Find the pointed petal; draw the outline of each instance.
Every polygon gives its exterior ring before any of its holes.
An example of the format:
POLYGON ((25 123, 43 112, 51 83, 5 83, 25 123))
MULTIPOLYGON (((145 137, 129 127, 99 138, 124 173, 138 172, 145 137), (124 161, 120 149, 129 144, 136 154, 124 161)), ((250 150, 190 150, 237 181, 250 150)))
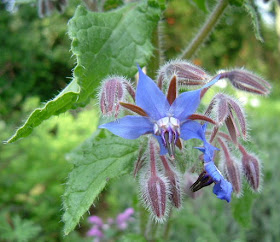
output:
POLYGON ((182 124, 181 126, 180 133, 181 131, 180 138, 181 138, 185 140, 193 139, 194 138, 199 139, 203 141, 205 140, 205 137, 202 126, 198 123, 196 121, 188 120, 188 121, 182 124))
POLYGON ((199 90, 190 91, 182 93, 178 98, 174 101, 169 110, 169 113, 181 121, 185 120, 189 116, 195 112, 198 107, 200 103, 200 95, 201 89, 197 89, 199 90))
POLYGON ((144 134, 151 133, 153 132, 153 125, 148 118, 144 117, 134 116, 125 116, 125 117, 115 121, 108 123, 100 125, 99 128, 103 128, 108 130, 114 134, 127 139, 135 139, 144 134))
POLYGON ((206 88, 208 88, 214 84, 219 80, 220 76, 219 74, 217 77, 205 85, 200 89, 192 91, 185 92, 183 93, 174 101, 169 110, 169 113, 181 121, 185 120, 186 119, 196 111, 200 103, 200 95, 202 90, 206 88))
POLYGON ((154 135, 154 137, 158 140, 160 147, 160 155, 164 155, 168 153, 168 151, 163 142, 161 137, 157 135, 154 135))
POLYGON ((166 116, 166 114, 170 106, 165 96, 152 79, 145 75, 139 66, 138 65, 139 75, 139 79, 137 88, 136 93, 136 105, 142 108, 149 116, 155 120, 158 120, 166 116))
POLYGON ((209 162, 204 164, 204 166, 207 173, 211 176, 215 183, 213 190, 213 193, 220 199, 225 200, 229 203, 231 199, 232 187, 231 183, 230 183, 226 180, 224 178, 213 162, 209 162))

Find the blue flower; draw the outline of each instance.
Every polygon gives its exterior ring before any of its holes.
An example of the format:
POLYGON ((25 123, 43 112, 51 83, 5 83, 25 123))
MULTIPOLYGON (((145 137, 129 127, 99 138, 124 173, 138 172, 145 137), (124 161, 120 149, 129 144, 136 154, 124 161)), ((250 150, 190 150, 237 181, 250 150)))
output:
POLYGON ((224 178, 220 172, 215 165, 213 161, 209 162, 206 162, 204 165, 205 171, 210 175, 213 180, 215 184, 213 188, 213 193, 220 199, 225 200, 228 202, 230 202, 231 198, 231 194, 233 190, 231 183, 224 179, 224 178))
POLYGON ((136 105, 146 113, 146 116, 135 116, 129 115, 112 122, 100 125, 99 128, 106 128, 114 134, 127 139, 135 139, 146 134, 153 134, 157 139, 161 148, 160 154, 164 155, 168 152, 170 156, 174 156, 174 152, 175 146, 179 138, 186 140, 194 138, 204 141, 205 139, 205 133, 203 127, 198 122, 188 119, 197 109, 200 103, 200 98, 201 90, 214 84, 219 78, 219 76, 204 86, 200 89, 183 93, 176 98, 172 104, 169 103, 165 95, 151 79, 143 73, 139 66, 139 79, 136 91, 136 105))
POLYGON ((168 154, 174 158, 175 152, 175 145, 179 146, 178 143, 180 138, 187 140, 195 138, 203 141, 205 147, 197 148, 204 153, 205 169, 215 183, 213 191, 219 198, 229 201, 232 189, 231 184, 225 180, 216 168, 213 161, 214 152, 217 148, 208 143, 205 138, 206 124, 202 126, 197 122, 188 118, 195 113, 200 103, 200 97, 202 89, 209 87, 219 80, 220 76, 218 76, 213 80, 205 85, 200 89, 182 93, 170 104, 163 92, 159 89, 155 82, 143 73, 139 66, 139 79, 136 91, 136 108, 142 116, 126 116, 118 120, 108 123, 100 125, 99 128, 107 129, 114 134, 127 139, 135 139, 146 134, 153 134, 158 140, 160 147, 160 155, 168 154))

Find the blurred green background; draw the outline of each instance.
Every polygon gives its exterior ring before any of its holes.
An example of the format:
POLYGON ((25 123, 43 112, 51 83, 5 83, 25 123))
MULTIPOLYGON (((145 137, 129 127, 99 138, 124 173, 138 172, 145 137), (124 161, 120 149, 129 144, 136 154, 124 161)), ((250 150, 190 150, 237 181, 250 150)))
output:
MULTIPOLYGON (((280 169, 279 157, 280 139, 279 129, 280 105, 280 37, 275 29, 280 28, 280 22, 267 23, 262 20, 261 29, 265 43, 256 40, 248 14, 242 8, 230 7, 217 27, 193 59, 194 63, 203 67, 210 72, 237 67, 244 67, 255 72, 271 82, 274 90, 269 97, 257 97, 238 92, 237 96, 244 102, 247 112, 247 118, 250 125, 251 150, 257 153, 263 163, 263 188, 261 193, 257 195, 253 205, 251 222, 245 228, 239 225, 232 217, 229 204, 215 198, 211 193, 211 189, 204 189, 203 194, 195 200, 186 197, 182 210, 173 213, 170 228, 170 241, 280 241, 280 181, 278 173, 280 169)), ((67 237, 63 237, 61 220, 62 196, 67 175, 71 168, 66 154, 91 135, 98 123, 99 114, 94 102, 85 108, 69 112, 50 119, 34 130, 31 136, 12 144, 0 146, 0 241, 86 241, 85 234, 89 227, 85 219, 79 227, 67 237)), ((75 61, 70 52, 70 41, 67 35, 67 22, 73 14, 78 1, 70 1, 70 5, 62 16, 57 13, 45 19, 38 18, 36 6, 22 5, 14 15, 4 10, 4 4, 0 5, 0 139, 5 141, 24 120, 31 111, 42 103, 52 98, 66 85, 75 61)), ((164 32, 163 37, 166 48, 167 59, 174 58, 195 34, 207 15, 192 2, 179 0, 171 1, 164 15, 164 32)), ((113 217, 129 206, 136 206, 137 194, 137 183, 128 176, 110 184, 90 211, 104 218, 113 217)), ((279 18, 276 1, 272 5, 270 12, 272 19, 279 18)))

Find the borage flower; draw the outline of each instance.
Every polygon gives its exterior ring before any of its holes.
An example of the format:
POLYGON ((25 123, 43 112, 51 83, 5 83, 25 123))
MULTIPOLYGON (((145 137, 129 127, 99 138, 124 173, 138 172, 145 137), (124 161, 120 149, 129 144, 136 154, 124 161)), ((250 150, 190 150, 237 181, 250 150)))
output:
MULTIPOLYGON (((206 125, 202 126, 197 122, 192 120, 197 109, 200 103, 201 95, 202 90, 211 86, 219 80, 219 76, 205 85, 200 89, 183 93, 176 98, 176 76, 171 80, 169 88, 174 91, 168 91, 167 98, 164 94, 158 87, 153 80, 144 74, 140 67, 138 67, 139 73, 139 79, 136 91, 136 98, 135 96, 136 105, 125 103, 119 103, 124 107, 140 115, 136 116, 129 115, 112 122, 100 125, 99 128, 106 128, 114 134, 127 139, 135 139, 146 134, 154 134, 160 145, 160 155, 164 155, 168 153, 171 158, 175 159, 175 146, 182 147, 180 139, 187 140, 195 138, 203 141, 205 147, 199 148, 204 154, 205 168, 211 165, 211 167, 215 166, 212 159, 216 148, 207 142, 205 136, 206 125)), ((216 184, 226 184, 226 186, 218 185, 220 190, 218 196, 216 190, 217 186, 214 187, 214 192, 220 199, 230 200, 231 189, 231 184, 226 181, 222 176, 217 178, 216 173, 217 169, 206 169, 216 184)))

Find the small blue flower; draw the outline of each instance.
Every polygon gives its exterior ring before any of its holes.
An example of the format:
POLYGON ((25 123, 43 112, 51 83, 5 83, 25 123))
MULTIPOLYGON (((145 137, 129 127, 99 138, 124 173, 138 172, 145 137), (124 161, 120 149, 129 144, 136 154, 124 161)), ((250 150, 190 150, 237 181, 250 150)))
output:
POLYGON ((210 175, 213 180, 215 184, 213 188, 213 193, 220 199, 225 200, 228 202, 230 202, 231 198, 231 194, 233 190, 231 183, 224 179, 224 178, 220 172, 215 165, 213 161, 209 162, 206 162, 204 165, 205 171, 210 175))
POLYGON ((143 73, 139 66, 139 79, 136 91, 136 105, 142 109, 147 115, 145 116, 126 116, 116 121, 100 125, 99 128, 107 129, 114 134, 127 139, 135 139, 146 134, 153 134, 157 139, 160 145, 160 154, 164 156, 167 152, 172 157, 174 157, 175 151, 175 145, 179 138, 186 140, 195 138, 203 141, 204 147, 196 148, 204 153, 205 169, 215 183, 213 191, 217 196, 218 198, 226 200, 229 202, 232 190, 231 184, 225 180, 216 167, 213 161, 214 151, 218 149, 206 141, 205 134, 207 124, 201 125, 198 122, 188 119, 191 115, 195 113, 200 103, 200 98, 201 90, 210 86, 219 80, 220 76, 218 76, 200 89, 183 93, 180 95, 170 104, 162 91, 158 87, 155 82, 143 73))
POLYGON ((187 140, 194 138, 205 141, 205 130, 200 124, 187 118, 194 113, 200 104, 200 96, 201 90, 214 84, 219 78, 219 76, 204 86, 200 89, 183 93, 177 97, 171 105, 169 103, 165 95, 151 79, 143 73, 139 66, 139 79, 136 94, 136 105, 145 111, 148 116, 126 116, 116 121, 100 125, 99 128, 104 128, 123 138, 130 139, 135 139, 146 134, 153 134, 157 139, 161 148, 160 154, 164 155, 168 152, 170 156, 174 156, 174 151, 176 142, 180 138, 187 140))

